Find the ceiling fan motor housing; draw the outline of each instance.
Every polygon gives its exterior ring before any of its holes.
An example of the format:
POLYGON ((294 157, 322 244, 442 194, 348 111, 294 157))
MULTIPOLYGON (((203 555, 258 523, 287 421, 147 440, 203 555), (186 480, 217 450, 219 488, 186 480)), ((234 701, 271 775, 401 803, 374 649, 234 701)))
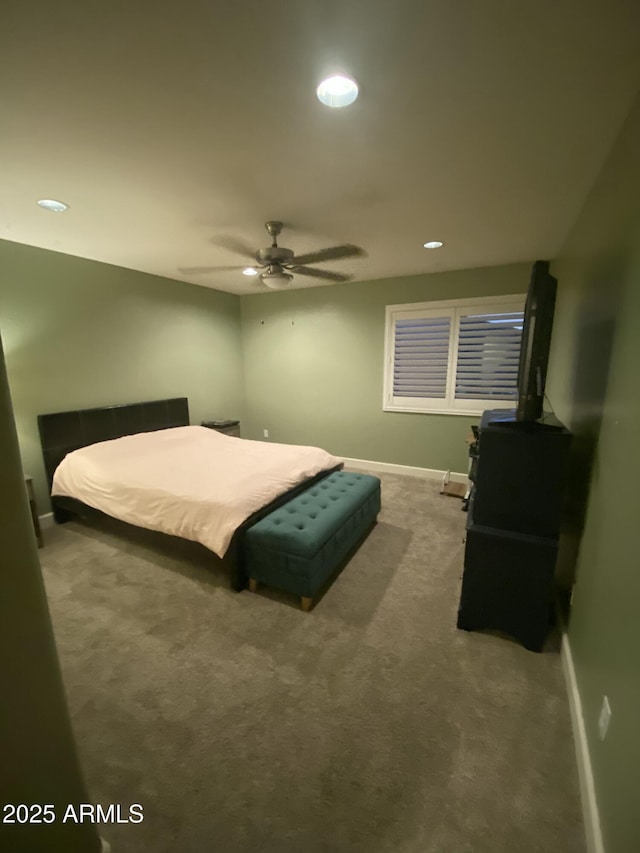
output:
POLYGON ((286 248, 276 247, 267 247, 269 248, 259 249, 255 256, 260 263, 269 264, 284 264, 292 261, 295 253, 291 250, 286 248))

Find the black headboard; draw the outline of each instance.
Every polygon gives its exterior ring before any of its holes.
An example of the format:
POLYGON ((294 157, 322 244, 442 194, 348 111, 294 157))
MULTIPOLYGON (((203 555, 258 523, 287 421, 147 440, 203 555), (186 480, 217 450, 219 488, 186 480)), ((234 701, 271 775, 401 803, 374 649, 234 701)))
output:
POLYGON ((38 415, 38 424, 48 482, 50 489, 55 470, 66 454, 87 445, 136 433, 189 425, 188 399, 186 397, 73 411, 38 415))

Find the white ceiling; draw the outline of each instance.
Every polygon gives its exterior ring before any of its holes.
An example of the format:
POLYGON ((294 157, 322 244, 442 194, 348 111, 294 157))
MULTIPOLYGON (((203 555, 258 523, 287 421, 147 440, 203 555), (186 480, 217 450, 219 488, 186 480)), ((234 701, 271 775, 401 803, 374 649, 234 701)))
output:
MULTIPOLYGON (((258 284, 235 271, 186 277, 178 267, 242 264, 244 260, 210 242, 226 235, 262 248, 270 242, 262 224, 268 219, 284 220, 286 227, 280 243, 298 254, 349 241, 365 248, 367 258, 327 263, 324 267, 361 280, 554 257, 572 226, 630 108, 640 82, 640 3, 636 0, 302 0, 259 2, 255 0, 99 0, 3 0, 0 27, 0 238, 36 246, 237 293, 257 292, 258 284), (331 111, 316 100, 315 87, 333 69, 352 73, 360 84, 361 96, 352 107, 331 111), (71 206, 65 214, 47 213, 34 204, 41 197, 61 199, 71 206), (421 245, 430 238, 446 241, 443 249, 427 252, 421 245)), ((296 275, 292 287, 319 286, 320 281, 296 275)))

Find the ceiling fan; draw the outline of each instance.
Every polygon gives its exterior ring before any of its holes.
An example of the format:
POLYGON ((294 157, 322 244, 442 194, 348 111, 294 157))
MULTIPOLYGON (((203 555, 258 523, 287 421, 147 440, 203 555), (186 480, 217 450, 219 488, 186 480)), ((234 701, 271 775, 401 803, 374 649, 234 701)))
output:
MULTIPOLYGON (((350 280, 353 276, 306 266, 310 264, 342 258, 361 257, 366 254, 362 248, 351 244, 344 244, 326 248, 296 256, 292 250, 278 246, 277 239, 283 229, 283 222, 271 220, 265 223, 265 227, 272 239, 271 245, 255 252, 245 243, 234 238, 226 237, 214 240, 215 244, 232 251, 245 257, 251 261, 251 268, 264 270, 259 274, 260 282, 273 289, 283 289, 289 286, 295 273, 335 282, 344 282, 350 280)), ((187 275, 193 275, 247 268, 242 266, 209 266, 180 268, 180 272, 187 275)))

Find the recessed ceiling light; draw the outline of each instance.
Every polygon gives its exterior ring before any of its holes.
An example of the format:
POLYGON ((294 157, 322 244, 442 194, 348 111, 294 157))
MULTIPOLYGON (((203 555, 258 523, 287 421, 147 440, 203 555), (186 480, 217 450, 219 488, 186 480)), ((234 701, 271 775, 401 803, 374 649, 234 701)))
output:
POLYGON ((67 204, 58 200, 50 199, 39 199, 37 202, 38 205, 43 208, 52 212, 56 212, 58 213, 66 211, 69 207, 67 204))
POLYGON ((317 97, 324 104, 333 108, 339 108, 347 106, 353 103, 358 96, 358 86, 354 80, 343 75, 334 75, 327 78, 321 82, 317 89, 317 97))
POLYGON ((259 273, 258 272, 255 268, 251 267, 247 267, 242 270, 243 275, 248 276, 255 276, 259 273))
POLYGON ((442 241, 434 240, 436 241, 431 241, 424 243, 424 248, 429 249, 436 249, 441 247, 444 245, 442 241))

